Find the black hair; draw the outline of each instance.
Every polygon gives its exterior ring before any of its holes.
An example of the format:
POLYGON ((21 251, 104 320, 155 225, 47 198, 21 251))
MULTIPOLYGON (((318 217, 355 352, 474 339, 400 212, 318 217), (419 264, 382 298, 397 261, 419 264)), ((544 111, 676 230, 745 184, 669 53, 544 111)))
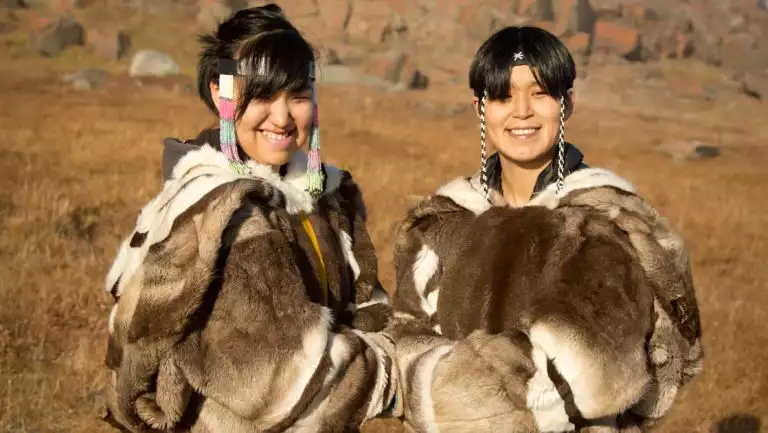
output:
POLYGON ((510 95, 510 78, 512 67, 516 64, 515 53, 523 52, 527 63, 531 68, 538 85, 548 94, 557 99, 564 98, 566 105, 571 104, 567 92, 572 88, 576 75, 575 63, 566 46, 553 34, 541 28, 532 26, 510 26, 496 32, 485 41, 478 50, 471 64, 469 74, 469 85, 476 97, 481 98, 486 91, 489 99, 494 100, 504 99, 510 95))
POLYGON ((218 83, 219 74, 218 67, 220 58, 231 59, 236 58, 246 72, 240 100, 246 102, 238 104, 236 118, 241 118, 248 106, 247 102, 256 99, 268 99, 281 90, 293 92, 311 89, 311 72, 312 64, 315 60, 315 50, 289 21, 280 7, 275 4, 240 10, 230 18, 219 25, 214 33, 200 36, 199 40, 203 46, 199 59, 197 84, 199 96, 213 113, 219 115, 209 88, 212 81, 218 83))

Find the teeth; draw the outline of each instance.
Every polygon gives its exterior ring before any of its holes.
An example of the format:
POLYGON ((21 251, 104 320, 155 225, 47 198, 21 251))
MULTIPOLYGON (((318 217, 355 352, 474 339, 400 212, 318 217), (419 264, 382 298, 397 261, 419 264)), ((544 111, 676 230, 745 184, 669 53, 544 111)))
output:
POLYGON ((532 134, 537 131, 536 130, 535 128, 528 128, 524 129, 511 129, 511 133, 514 135, 528 135, 532 134))
POLYGON ((263 131, 263 134, 268 138, 274 140, 282 140, 288 138, 290 134, 286 133, 281 134, 277 134, 272 132, 267 131, 263 131))

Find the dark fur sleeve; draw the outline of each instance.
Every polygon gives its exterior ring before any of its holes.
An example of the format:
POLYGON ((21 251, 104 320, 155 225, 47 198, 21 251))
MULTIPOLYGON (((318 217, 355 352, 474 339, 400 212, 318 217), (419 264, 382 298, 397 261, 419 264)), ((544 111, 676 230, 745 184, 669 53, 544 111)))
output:
POLYGON ((419 235, 419 225, 425 223, 425 218, 411 210, 405 219, 397 224, 395 232, 395 239, 393 249, 393 260, 396 278, 396 291, 393 297, 393 306, 396 311, 410 315, 425 322, 429 320, 428 314, 420 307, 421 299, 415 286, 413 269, 420 249, 423 245, 419 235))
MULTIPOLYGON (((433 312, 423 310, 427 293, 420 293, 416 286, 414 270, 417 264, 421 259, 422 249, 427 246, 431 252, 439 254, 440 249, 437 243, 441 237, 433 231, 440 219, 444 216, 458 212, 464 213, 468 212, 450 199, 442 196, 434 196, 422 200, 410 209, 404 219, 397 224, 393 252, 393 259, 395 268, 397 285, 393 303, 395 310, 429 322, 431 327, 435 318, 433 312)), ((423 289, 427 292, 443 272, 439 266, 423 289)))
POLYGON ((339 190, 340 204, 349 225, 352 252, 359 267, 359 274, 354 283, 354 297, 356 306, 352 320, 352 327, 370 332, 382 330, 389 320, 391 312, 389 305, 389 296, 381 284, 378 277, 378 264, 375 249, 366 225, 367 215, 366 208, 361 191, 349 172, 344 172, 339 190))

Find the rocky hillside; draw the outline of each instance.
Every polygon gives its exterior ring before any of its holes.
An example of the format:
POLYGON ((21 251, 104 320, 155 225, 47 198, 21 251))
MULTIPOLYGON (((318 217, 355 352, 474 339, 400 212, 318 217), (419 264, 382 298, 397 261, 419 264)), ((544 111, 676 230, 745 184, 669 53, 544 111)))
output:
MULTIPOLYGON (((724 73, 740 83, 745 93, 757 98, 768 98, 768 6, 766 0, 520 0, 286 0, 278 2, 319 47, 326 64, 344 65, 342 80, 350 73, 361 74, 372 84, 392 85, 401 89, 419 89, 435 84, 463 83, 471 57, 483 39, 502 26, 531 23, 546 28, 564 40, 577 60, 580 76, 584 77, 597 66, 618 63, 647 63, 667 59, 700 62, 722 68, 724 73)), ((178 10, 199 30, 209 30, 236 10, 266 2, 238 0, 5 0, 5 21, 11 20, 15 9, 34 9, 35 14, 29 25, 30 47, 45 56, 55 57, 72 46, 82 45, 102 57, 113 60, 132 55, 129 69, 132 75, 171 75, 179 73, 172 60, 161 53, 131 52, 131 33, 110 23, 82 24, 72 17, 79 9, 113 5, 138 9, 145 13, 178 10)))

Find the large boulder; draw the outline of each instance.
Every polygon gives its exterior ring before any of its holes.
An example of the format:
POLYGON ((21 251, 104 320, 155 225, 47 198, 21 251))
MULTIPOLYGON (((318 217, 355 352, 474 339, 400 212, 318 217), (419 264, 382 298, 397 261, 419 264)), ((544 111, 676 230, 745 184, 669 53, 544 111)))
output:
POLYGON ((168 54, 154 50, 142 50, 135 53, 132 58, 129 68, 129 76, 136 78, 141 77, 158 77, 178 75, 181 71, 178 65, 168 54))

